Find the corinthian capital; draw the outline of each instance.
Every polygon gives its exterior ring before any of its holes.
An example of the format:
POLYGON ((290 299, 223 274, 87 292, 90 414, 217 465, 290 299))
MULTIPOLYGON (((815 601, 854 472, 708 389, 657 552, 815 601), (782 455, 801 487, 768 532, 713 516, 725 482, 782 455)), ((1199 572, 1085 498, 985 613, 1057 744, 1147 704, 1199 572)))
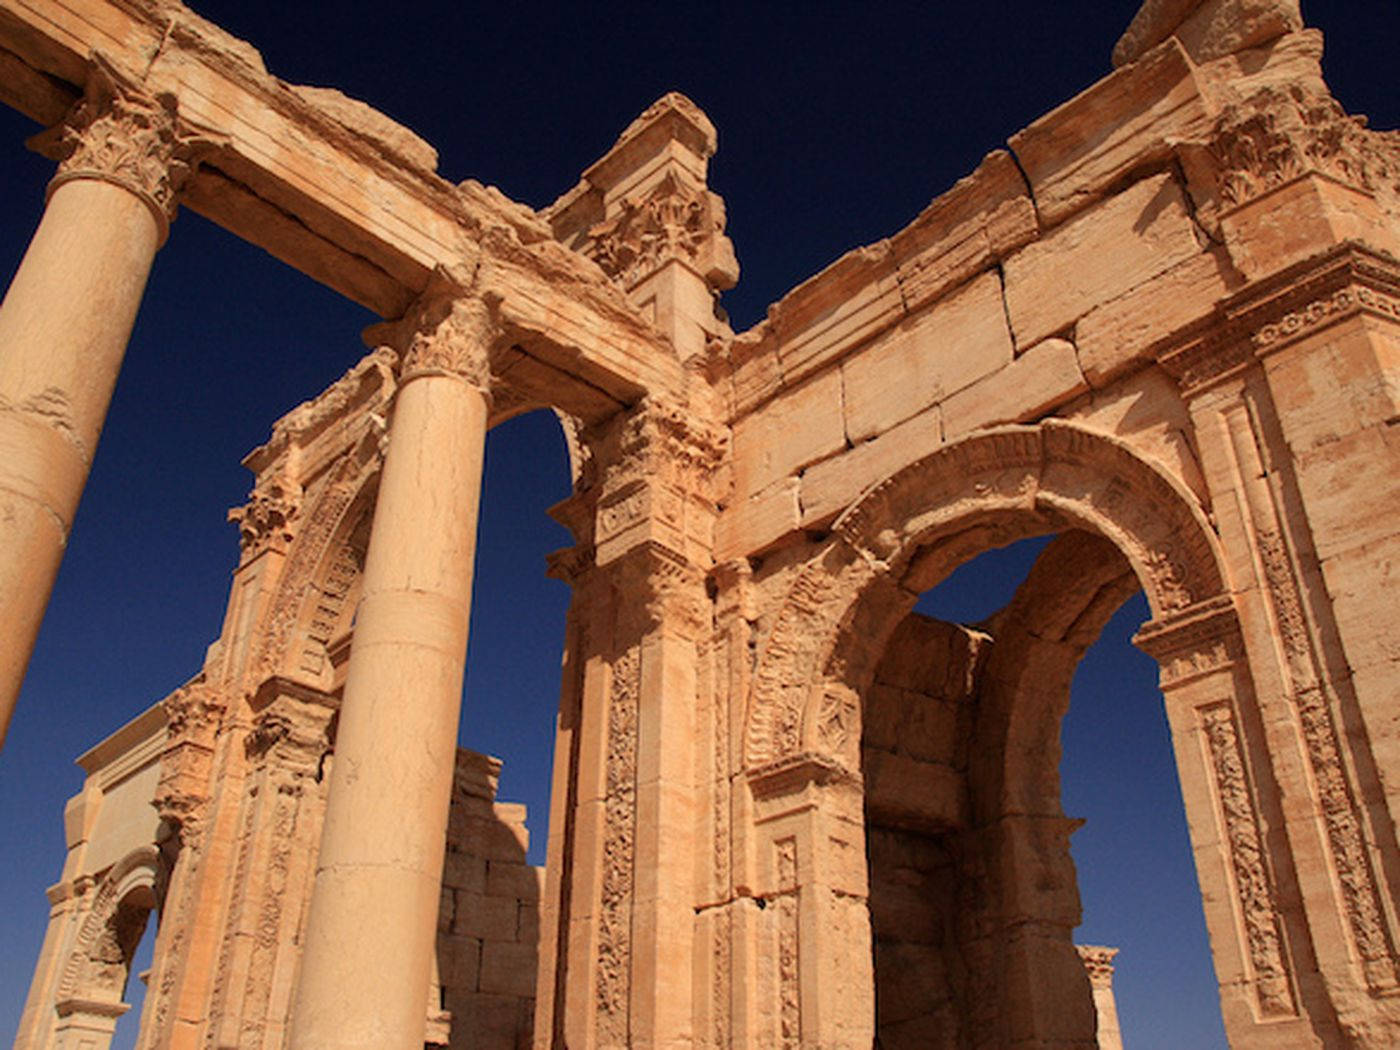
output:
POLYGON ((366 341, 376 347, 385 346, 398 351, 402 361, 400 384, 422 375, 455 375, 489 396, 491 389, 490 352, 503 333, 492 302, 468 289, 468 284, 447 268, 439 266, 422 293, 400 320, 372 326, 364 332, 366 341))
POLYGON ((197 167, 200 154, 217 143, 215 137, 177 117, 177 98, 171 93, 148 94, 136 79, 95 51, 84 93, 61 124, 34 137, 29 144, 39 152, 59 162, 58 172, 49 185, 49 196, 63 183, 80 179, 95 179, 121 186, 142 200, 155 216, 162 244, 177 210, 179 192, 197 167))

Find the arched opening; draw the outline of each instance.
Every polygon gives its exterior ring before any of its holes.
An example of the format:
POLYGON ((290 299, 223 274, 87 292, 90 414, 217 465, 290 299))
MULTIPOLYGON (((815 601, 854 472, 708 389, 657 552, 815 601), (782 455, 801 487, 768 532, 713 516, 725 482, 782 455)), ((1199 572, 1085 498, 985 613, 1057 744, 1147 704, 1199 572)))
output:
POLYGON ((144 1006, 148 989, 147 982, 152 967, 156 934, 156 923, 148 921, 131 959, 124 999, 130 1008, 117 1022, 111 1045, 111 1050, 135 1050, 139 1036, 144 1006))
POLYGON ((863 699, 862 746, 877 1045, 883 1048, 988 1046, 1038 1033, 1093 1046, 1097 1013, 1099 1047, 1120 1047, 1111 954, 1069 950, 1073 944, 1127 949, 1126 1015, 1130 1033, 1148 1036, 1168 1009, 1198 1018, 1199 1046, 1223 1045, 1224 1037, 1171 747, 1152 660, 1131 646, 1131 636, 1150 615, 1136 578, 1113 546, 1087 532, 1071 531, 987 550, 965 562, 921 597, 889 639, 863 699), (1021 974, 1004 963, 1019 956, 1026 962, 1021 974))
POLYGON ((982 432, 923 459, 868 490, 840 519, 788 588, 768 633, 751 688, 744 745, 754 816, 757 885, 791 903, 771 924, 779 995, 790 1005, 781 1027, 806 1039, 866 1042, 876 1035, 874 952, 860 944, 870 933, 870 876, 865 864, 866 794, 874 795, 879 827, 909 821, 962 836, 960 850, 919 862, 931 871, 954 860, 976 894, 959 898, 927 940, 954 945, 962 968, 950 967, 942 1000, 962 1010, 973 1046, 1095 1046, 1092 993, 1071 935, 1081 917, 1069 842, 1076 825, 1059 806, 1059 727, 1076 665, 1118 607, 1141 587, 1153 617, 1137 636, 1157 660, 1179 762, 1194 784, 1185 796, 1217 969, 1239 943, 1250 953, 1244 984, 1226 986, 1221 995, 1248 996, 1261 1012, 1287 1016, 1297 1000, 1284 940, 1296 929, 1278 885, 1293 877, 1277 855, 1264 859, 1258 846, 1273 788, 1257 768, 1263 802, 1238 785, 1250 734, 1258 731, 1257 707, 1213 529, 1190 492, 1120 441, 1069 423, 1048 422, 982 432), (867 693, 903 670, 884 661, 920 596, 977 554, 1027 538, 1056 533, 1009 604, 980 633, 942 629, 942 646, 971 668, 960 688, 977 702, 963 714, 966 757, 956 754, 937 805, 912 814, 908 789, 909 763, 882 757, 886 771, 862 754, 867 693), (1224 816, 1195 784, 1231 775, 1232 807, 1224 816), (1250 889, 1250 901, 1234 895, 1228 864, 1250 889), (781 965, 784 937, 798 945, 794 966, 781 965))
POLYGON ((149 962, 155 924, 149 921, 159 908, 158 891, 159 867, 158 852, 153 845, 131 852, 108 871, 95 891, 88 912, 82 922, 59 983, 54 1003, 57 1015, 56 1045, 90 1047, 94 1050, 133 1045, 138 1029, 140 994, 133 996, 132 981, 149 962), (120 1020, 129 1015, 133 1018, 121 1025, 122 1043, 113 1044, 120 1020))

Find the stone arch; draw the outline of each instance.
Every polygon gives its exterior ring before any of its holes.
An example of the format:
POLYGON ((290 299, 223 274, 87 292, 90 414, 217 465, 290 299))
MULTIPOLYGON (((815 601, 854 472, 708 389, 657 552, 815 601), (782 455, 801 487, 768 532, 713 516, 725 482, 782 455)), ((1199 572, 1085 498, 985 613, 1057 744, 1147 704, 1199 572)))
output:
POLYGON ((367 544, 367 523, 372 511, 382 459, 376 432, 362 437, 325 471, 324 480, 310 484, 310 507, 292 543, 262 630, 262 640, 255 664, 254 683, 274 674, 297 670, 316 679, 323 671, 318 658, 351 604, 346 601, 363 565, 364 546, 355 543, 367 544))
MULTIPOLYGON (((160 850, 153 844, 133 850, 111 867, 98 886, 65 963, 55 999, 60 1015, 69 1016, 75 1012, 102 1013, 100 1006, 121 1007, 132 957, 151 913, 156 909, 161 872, 160 850)), ((109 1011, 105 1013, 114 1022, 117 1014, 109 1011)))
POLYGON ((752 779, 808 759, 853 773, 858 767, 858 697, 886 640, 922 591, 979 551, 1028 536, 1075 527, 1104 537, 1128 560, 1158 620, 1227 593, 1217 539, 1203 509, 1185 486, 1116 438, 1065 421, 1049 420, 1033 426, 1005 426, 977 433, 919 460, 866 491, 833 525, 831 538, 792 585, 778 613, 754 675, 746 719, 743 760, 752 779))

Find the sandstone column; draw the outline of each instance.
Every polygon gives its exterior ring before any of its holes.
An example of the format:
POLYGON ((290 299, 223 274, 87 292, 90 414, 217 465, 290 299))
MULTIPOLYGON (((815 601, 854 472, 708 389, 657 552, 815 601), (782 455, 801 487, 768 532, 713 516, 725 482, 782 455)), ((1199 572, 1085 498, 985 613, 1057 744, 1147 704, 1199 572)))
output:
POLYGON ((340 720, 327 807, 289 1041, 298 1050, 421 1050, 425 1033, 425 995, 430 981, 464 668, 482 460, 489 405, 487 350, 492 329, 486 305, 447 289, 431 289, 397 331, 407 350, 376 507, 340 720))
POLYGON ((64 549, 152 261, 175 214, 177 190, 188 175, 193 142, 176 126, 174 98, 151 99, 108 63, 95 56, 86 94, 63 125, 39 137, 36 146, 62 162, 49 188, 46 211, 0 309, 0 746, 12 711, 64 549))

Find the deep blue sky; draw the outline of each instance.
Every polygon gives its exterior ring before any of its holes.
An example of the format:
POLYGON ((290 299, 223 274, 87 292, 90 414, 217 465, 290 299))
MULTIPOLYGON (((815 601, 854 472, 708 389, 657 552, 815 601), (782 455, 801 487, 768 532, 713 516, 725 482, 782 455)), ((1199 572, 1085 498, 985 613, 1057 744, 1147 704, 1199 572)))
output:
MULTIPOLYGON (((706 110, 721 134, 710 185, 724 196, 744 276, 724 302, 740 330, 760 319, 767 304, 849 248, 893 233, 1012 133, 1105 74, 1112 45, 1137 8, 1137 0, 1020 0, 975 4, 578 5, 567 13, 542 6, 441 3, 299 4, 206 0, 195 9, 260 46, 270 70, 288 81, 336 86, 403 122, 438 147, 447 178, 479 178, 536 207, 564 192, 634 116, 666 90, 681 89, 706 110)), ((62 860, 61 805, 81 784, 72 758, 195 672, 219 628, 237 544, 223 511, 244 500, 251 479, 238 464, 279 415, 320 390, 358 358, 368 313, 188 213, 159 257, 0 769, 0 1040, 15 1028, 47 913, 42 888, 56 879, 62 860)), ((1223 1046, 1154 667, 1126 643, 1146 608, 1135 598, 1082 665, 1065 729, 1065 810, 1090 820, 1074 841, 1087 917, 1081 939, 1119 945, 1119 1005, 1131 1050, 1223 1046)), ((553 421, 537 414, 491 434, 462 742, 507 759, 501 796, 528 802, 541 846, 566 588, 543 577, 543 554, 568 540, 542 511, 568 492, 566 459, 553 421)), ((1400 124, 1394 80, 1400 9, 1393 1, 1304 0, 1310 23, 1328 31, 1327 76, 1341 101, 1385 129, 1400 124)), ((50 165, 19 145, 36 128, 6 109, 0 128, 0 275, 7 283, 39 218, 50 165)), ((935 599, 945 615, 975 621, 1008 598, 1033 552, 1019 547, 962 570, 935 599)))

